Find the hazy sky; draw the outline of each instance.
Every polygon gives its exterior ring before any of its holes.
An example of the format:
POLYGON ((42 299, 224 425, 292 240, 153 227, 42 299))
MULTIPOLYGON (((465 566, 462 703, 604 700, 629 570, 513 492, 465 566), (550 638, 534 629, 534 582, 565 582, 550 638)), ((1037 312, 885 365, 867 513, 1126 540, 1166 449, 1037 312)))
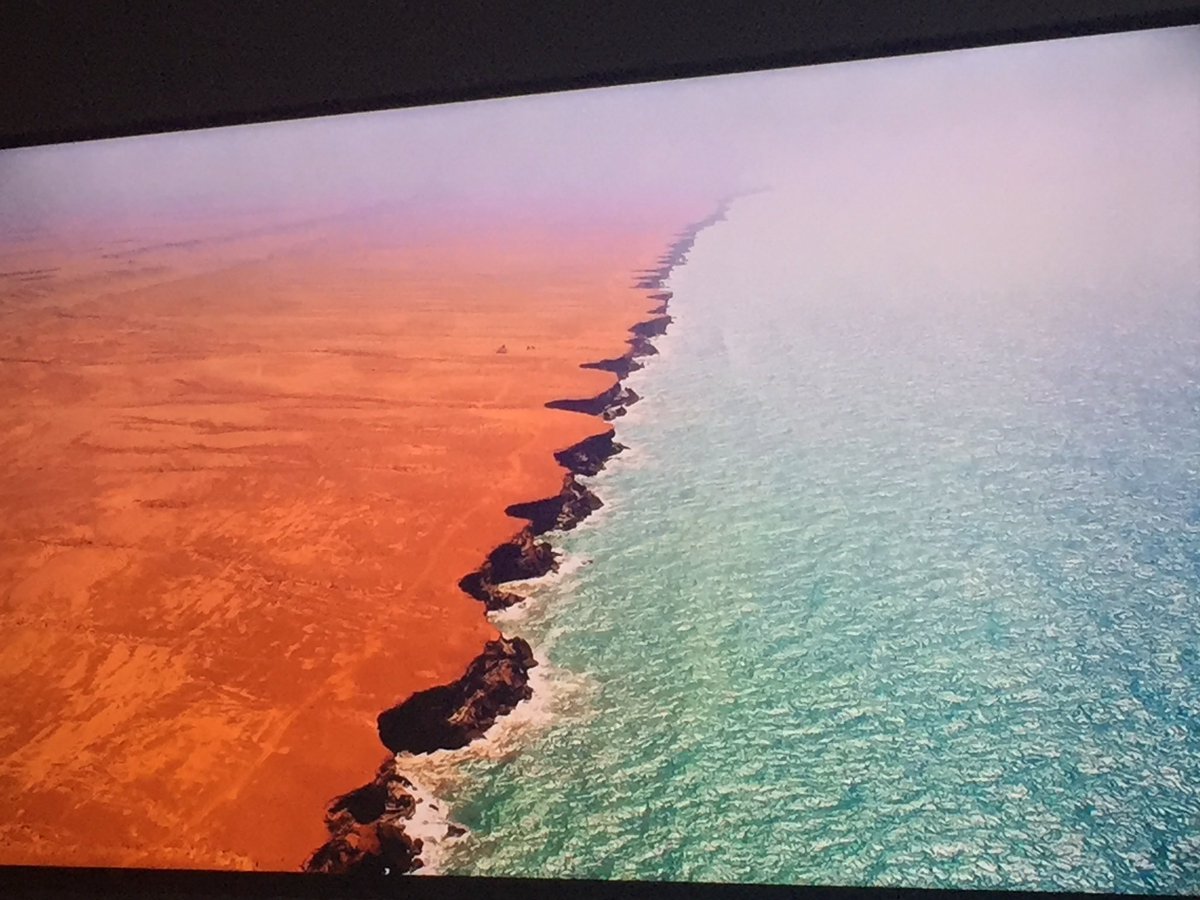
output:
POLYGON ((894 234, 917 197, 925 209, 964 210, 987 204, 998 229, 1010 217, 1077 215, 1085 206, 1102 227, 1196 234, 1200 226, 1200 28, 1180 28, 673 82, 0 152, 0 224, 53 224, 64 215, 111 215, 123 211, 162 217, 193 208, 213 212, 260 209, 306 214, 423 196, 466 195, 522 203, 627 203, 652 194, 714 195, 767 184, 795 192, 800 203, 832 219, 849 198, 878 200, 880 234, 894 234))

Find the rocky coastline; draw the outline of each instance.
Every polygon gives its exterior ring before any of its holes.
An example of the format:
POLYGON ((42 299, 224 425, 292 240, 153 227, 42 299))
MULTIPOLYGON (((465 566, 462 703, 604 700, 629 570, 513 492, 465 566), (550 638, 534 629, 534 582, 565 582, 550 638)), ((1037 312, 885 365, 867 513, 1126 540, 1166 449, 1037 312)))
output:
MULTIPOLYGON (((417 693, 377 716, 380 739, 391 753, 427 753, 441 749, 459 749, 484 734, 496 721, 532 695, 528 672, 538 664, 528 643, 520 637, 503 637, 489 643, 458 680, 417 693)), ((611 457, 624 450, 612 428, 555 453, 555 460, 566 470, 560 491, 552 497, 510 505, 505 512, 529 523, 488 555, 478 569, 462 577, 458 586, 491 611, 504 609, 525 598, 503 585, 540 577, 557 569, 557 558, 549 542, 537 538, 550 531, 572 529, 604 504, 579 478, 597 475, 611 457)), ((369 783, 334 799, 326 809, 325 823, 330 836, 303 864, 303 871, 334 874, 377 875, 409 873, 422 867, 423 840, 410 832, 418 804, 430 802, 401 770, 392 755, 369 783)), ((594 398, 551 400, 546 407, 595 416, 607 422, 619 417, 641 397, 622 383, 629 374, 644 367, 640 359, 658 353, 651 340, 665 333, 672 320, 666 311, 673 294, 662 286, 673 269, 684 262, 699 232, 724 218, 728 203, 723 201, 713 214, 685 229, 653 268, 636 273, 636 289, 650 291, 649 299, 657 304, 651 318, 631 326, 627 352, 618 357, 586 363, 581 367, 609 371, 617 376, 614 385, 594 398)), ((465 833, 461 826, 447 823, 445 837, 452 838, 465 833)))

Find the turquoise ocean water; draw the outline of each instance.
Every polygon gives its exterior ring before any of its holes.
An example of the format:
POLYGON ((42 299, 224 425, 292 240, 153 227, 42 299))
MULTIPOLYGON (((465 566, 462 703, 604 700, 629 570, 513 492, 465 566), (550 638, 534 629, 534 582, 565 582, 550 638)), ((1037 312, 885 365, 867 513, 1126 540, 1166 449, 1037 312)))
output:
POLYGON ((628 382, 645 397, 617 427, 629 450, 593 481, 609 505, 577 531, 557 538, 565 570, 497 620, 507 632, 526 636, 544 660, 531 709, 446 768, 437 788, 472 834, 443 854, 441 871, 467 874, 1167 892, 1200 891, 1200 298, 1189 267, 1131 260, 1093 279, 1074 269, 987 280, 984 262, 957 273, 896 260, 889 278, 853 278, 857 264, 807 255, 780 228, 792 201, 769 193, 737 201, 727 220, 705 231, 671 282, 675 323, 651 363, 628 382))

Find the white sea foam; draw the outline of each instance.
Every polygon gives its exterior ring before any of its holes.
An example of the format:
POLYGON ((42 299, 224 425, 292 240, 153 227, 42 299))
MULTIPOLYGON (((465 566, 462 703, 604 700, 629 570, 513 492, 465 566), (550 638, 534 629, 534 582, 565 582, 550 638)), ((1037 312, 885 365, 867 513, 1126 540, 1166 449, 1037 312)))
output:
POLYGON ((417 803, 413 817, 404 824, 409 836, 423 840, 421 874, 438 874, 449 853, 460 843, 470 839, 469 831, 459 835, 450 834, 450 825, 455 825, 452 806, 443 798, 461 781, 463 765, 473 761, 499 762, 511 758, 530 745, 531 738, 565 716, 586 720, 595 686, 589 677, 555 667, 547 658, 547 644, 541 644, 533 648, 539 664, 528 672, 532 696, 496 722, 484 736, 459 749, 420 754, 401 753, 396 755, 397 767, 413 785, 412 793, 417 803))
MULTIPOLYGON (((601 499, 604 505, 597 509, 575 526, 574 533, 578 533, 600 527, 610 520, 615 508, 619 507, 619 498, 610 497, 611 492, 604 491, 602 483, 593 480, 586 485, 593 490, 601 499)), ((559 532, 554 536, 561 540, 566 537, 566 532, 559 532)))
POLYGON ((534 610, 539 610, 543 601, 550 596, 563 591, 569 591, 580 569, 592 563, 591 558, 580 554, 561 553, 557 570, 535 578, 504 582, 503 588, 523 598, 520 602, 510 607, 488 613, 488 619, 505 633, 519 632, 520 626, 534 610))
MULTIPOLYGON (((635 442, 606 461, 604 469, 585 480, 579 480, 600 497, 607 507, 620 501, 619 497, 610 496, 609 483, 623 470, 640 468, 647 457, 645 452, 635 442)), ((620 442, 623 436, 622 432, 618 430, 616 439, 620 442)))
POLYGON ((398 764, 412 785, 410 792, 416 802, 415 809, 411 818, 404 823, 405 832, 411 837, 423 841, 420 856, 423 865, 415 874, 438 874, 442 862, 451 846, 463 840, 466 834, 452 834, 451 829, 452 822, 447 804, 417 778, 413 776, 413 767, 408 764, 413 758, 406 754, 397 755, 398 764))

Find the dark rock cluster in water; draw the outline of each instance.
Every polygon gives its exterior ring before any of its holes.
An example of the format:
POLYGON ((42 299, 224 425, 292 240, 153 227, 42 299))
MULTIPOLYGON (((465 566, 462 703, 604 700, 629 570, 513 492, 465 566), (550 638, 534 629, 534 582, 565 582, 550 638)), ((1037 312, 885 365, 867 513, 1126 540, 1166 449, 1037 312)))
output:
POLYGON ((538 664, 527 642, 520 638, 503 638, 487 643, 483 653, 473 661, 464 675, 454 682, 416 693, 399 705, 379 715, 378 724, 381 741, 393 752, 425 753, 440 749, 459 749, 486 732, 498 717, 511 711, 519 702, 532 696, 527 672, 538 664))
POLYGON ((595 397, 583 399, 551 401, 545 404, 547 408, 576 412, 607 418, 624 413, 624 408, 640 399, 638 395, 618 381, 610 388, 595 397), (620 412, 613 412, 619 408, 620 412))
POLYGON ((562 451, 555 453, 556 461, 571 472, 579 475, 593 476, 603 469, 607 460, 624 449, 624 446, 615 441, 615 430, 592 436, 562 451))
POLYGON ((501 587, 502 583, 539 577, 557 569, 556 557, 549 543, 535 540, 534 530, 527 526, 511 539, 495 548, 477 570, 463 577, 459 583, 460 588, 469 595, 483 603, 490 610, 503 609, 520 601, 522 597, 501 587))
POLYGON ((407 834, 403 824, 412 818, 417 801, 412 792, 413 784, 397 770, 394 759, 389 759, 371 782, 334 800, 326 810, 325 823, 331 838, 309 857, 302 868, 308 872, 332 874, 380 875, 409 873, 422 865, 419 855, 423 847, 422 841, 407 834))
POLYGON ((564 478, 560 493, 551 498, 512 505, 505 510, 508 515, 529 520, 533 534, 538 535, 554 530, 571 530, 581 521, 602 505, 602 501, 589 489, 577 480, 574 474, 568 473, 564 478))
MULTIPOLYGON (((517 636, 489 642, 462 677, 451 683, 420 691, 377 717, 380 738, 391 752, 423 753, 464 747, 532 694, 527 672, 538 664, 528 643, 517 636)), ((550 544, 536 538, 552 529, 569 530, 603 504, 576 476, 595 476, 610 458, 624 449, 610 429, 554 454, 557 462, 567 470, 560 493, 552 497, 509 506, 507 513, 531 523, 491 552, 480 567, 459 581, 462 590, 495 611, 524 599, 500 586, 507 582, 536 578, 554 570, 558 564, 550 544)), ((421 867, 422 840, 408 835, 403 824, 412 818, 417 802, 413 784, 398 770, 392 757, 370 783, 334 800, 325 814, 330 837, 305 863, 304 871, 361 875, 401 874, 421 867)), ((583 365, 617 374, 617 383, 592 399, 550 401, 547 407, 593 415, 609 420, 620 416, 641 397, 621 383, 629 373, 643 367, 637 359, 657 353, 651 338, 664 334, 672 319, 665 313, 672 294, 661 287, 673 268, 683 262, 699 231, 723 218, 727 205, 722 203, 716 213, 685 230, 653 269, 640 273, 635 287, 656 292, 649 297, 659 304, 652 319, 633 325, 625 355, 583 365)), ((459 836, 465 829, 450 823, 446 836, 459 836)))
MULTIPOLYGON (((459 749, 483 734, 503 715, 532 695, 527 672, 538 664, 527 642, 520 638, 502 638, 490 642, 458 681, 416 693, 377 718, 380 739, 393 752, 426 753, 441 749, 459 749)), ((421 866, 422 839, 410 836, 404 825, 412 819, 418 802, 412 783, 402 774, 394 757, 384 764, 371 782, 334 800, 326 811, 325 823, 331 837, 304 863, 304 871, 371 876, 408 873, 421 866)), ((461 835, 466 830, 452 823, 447 826, 447 838, 461 835)))

